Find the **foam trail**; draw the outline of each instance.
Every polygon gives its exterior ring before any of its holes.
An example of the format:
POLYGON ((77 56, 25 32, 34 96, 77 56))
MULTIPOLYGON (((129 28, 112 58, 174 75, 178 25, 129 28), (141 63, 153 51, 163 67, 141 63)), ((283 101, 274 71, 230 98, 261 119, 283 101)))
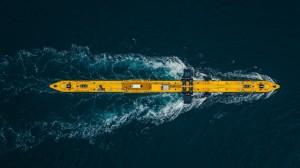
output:
POLYGON ((205 97, 202 93, 195 94, 192 105, 184 105, 180 94, 140 94, 136 95, 114 94, 63 94, 49 89, 49 84, 62 79, 163 79, 180 79, 185 68, 192 68, 195 72, 195 79, 202 79, 207 76, 216 80, 225 79, 252 79, 273 81, 269 76, 253 72, 238 71, 223 73, 207 68, 193 68, 175 56, 163 57, 152 57, 139 54, 120 54, 116 55, 106 54, 92 54, 88 47, 73 45, 70 50, 60 51, 48 47, 31 51, 22 50, 14 57, 6 55, 1 57, 0 64, 0 80, 1 96, 0 101, 1 105, 0 114, 0 153, 17 149, 30 149, 50 137, 57 141, 63 138, 75 138, 86 139, 93 142, 98 135, 110 132, 133 121, 156 125, 173 120, 181 114, 195 108, 200 108, 203 104, 210 105, 215 103, 236 104, 253 101, 270 97, 274 93, 262 94, 214 94, 205 97), (8 117, 10 113, 14 113, 22 123, 16 122, 15 118, 8 117))

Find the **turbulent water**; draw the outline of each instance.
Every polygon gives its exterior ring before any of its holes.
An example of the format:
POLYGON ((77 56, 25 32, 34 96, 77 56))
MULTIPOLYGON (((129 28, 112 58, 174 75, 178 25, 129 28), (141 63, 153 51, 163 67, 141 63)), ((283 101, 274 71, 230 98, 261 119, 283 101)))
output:
MULTIPOLYGON (((0 149, 1 153, 18 149, 27 150, 48 139, 58 141, 63 138, 76 138, 89 140, 93 144, 96 137, 104 133, 109 133, 133 121, 155 125, 174 120, 177 116, 194 108, 204 108, 217 103, 236 104, 255 101, 269 97, 274 93, 260 94, 213 94, 209 95, 195 94, 192 105, 184 105, 180 94, 112 94, 108 93, 100 94, 60 93, 49 88, 49 84, 64 79, 84 79, 88 80, 99 79, 103 80, 108 79, 180 79, 184 68, 192 68, 195 72, 195 79, 203 79, 203 77, 209 77, 215 80, 226 79, 265 80, 275 81, 270 77, 253 71, 249 72, 240 70, 229 72, 220 72, 208 67, 192 67, 188 64, 188 60, 185 62, 175 56, 154 57, 137 54, 124 54, 114 55, 107 53, 95 54, 90 52, 88 47, 72 45, 71 49, 60 51, 47 47, 30 51, 24 50, 18 52, 15 56, 3 55, 0 62, 0 84, 1 90, 0 95, 0 149)), ((216 115, 216 119, 222 117, 222 113, 216 115)))

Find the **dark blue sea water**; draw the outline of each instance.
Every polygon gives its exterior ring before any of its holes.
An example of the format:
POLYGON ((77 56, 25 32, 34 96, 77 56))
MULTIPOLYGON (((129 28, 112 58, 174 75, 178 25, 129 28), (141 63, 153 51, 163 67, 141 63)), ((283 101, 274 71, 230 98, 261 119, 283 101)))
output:
POLYGON ((272 167, 300 167, 300 110, 299 99, 300 13, 298 1, 235 1, 223 0, 215 1, 207 0, 199 1, 185 0, 145 1, 141 0, 97 1, 38 1, 0 0, 0 167, 126 167, 130 168, 153 167, 272 167), (269 80, 279 83, 281 87, 278 91, 267 94, 195 94, 192 105, 184 105, 180 94, 72 94, 60 93, 50 89, 48 84, 65 79, 180 79, 184 68, 194 69, 196 79, 207 77, 218 80, 222 79, 269 80))

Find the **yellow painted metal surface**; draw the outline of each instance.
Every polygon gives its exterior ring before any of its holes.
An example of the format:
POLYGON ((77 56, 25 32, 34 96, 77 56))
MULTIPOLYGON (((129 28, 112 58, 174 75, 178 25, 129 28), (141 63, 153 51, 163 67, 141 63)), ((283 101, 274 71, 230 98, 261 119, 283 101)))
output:
POLYGON ((117 93, 174 93, 178 93, 183 92, 184 87, 188 92, 191 88, 194 93, 201 92, 211 92, 209 93, 218 92, 233 92, 231 93, 240 92, 258 92, 262 93, 266 92, 270 92, 281 87, 277 84, 269 81, 210 81, 194 80, 192 86, 187 82, 184 86, 181 80, 160 81, 140 80, 63 80, 50 85, 50 88, 62 92, 87 92, 96 93, 100 92, 117 93))

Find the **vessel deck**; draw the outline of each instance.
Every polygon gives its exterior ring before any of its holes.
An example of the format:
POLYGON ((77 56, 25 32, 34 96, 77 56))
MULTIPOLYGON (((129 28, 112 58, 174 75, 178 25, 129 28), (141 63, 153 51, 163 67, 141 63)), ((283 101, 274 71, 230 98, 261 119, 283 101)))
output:
POLYGON ((169 93, 174 93, 191 92, 195 93, 200 92, 210 92, 208 93, 217 92, 270 92, 279 88, 280 87, 278 84, 268 81, 213 81, 195 80, 191 83, 187 82, 185 84, 180 80, 171 80, 167 81, 159 80, 158 81, 152 80, 63 80, 50 85, 50 88, 62 92, 86 92, 97 93, 101 92, 114 93, 162 93, 160 92, 169 93))

